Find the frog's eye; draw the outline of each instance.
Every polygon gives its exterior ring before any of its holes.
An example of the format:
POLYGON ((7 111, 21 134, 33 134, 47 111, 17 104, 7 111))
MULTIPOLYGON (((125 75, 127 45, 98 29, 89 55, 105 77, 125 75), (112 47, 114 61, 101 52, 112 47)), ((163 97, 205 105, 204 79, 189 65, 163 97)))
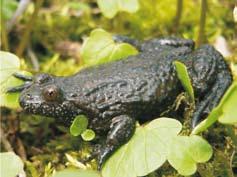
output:
POLYGON ((51 80, 53 78, 49 75, 44 73, 43 74, 39 74, 35 76, 35 79, 34 79, 36 83, 41 84, 45 83, 51 80))
POLYGON ((59 90, 56 86, 52 85, 48 86, 43 89, 43 96, 46 101, 54 101, 58 99, 59 97, 59 90))

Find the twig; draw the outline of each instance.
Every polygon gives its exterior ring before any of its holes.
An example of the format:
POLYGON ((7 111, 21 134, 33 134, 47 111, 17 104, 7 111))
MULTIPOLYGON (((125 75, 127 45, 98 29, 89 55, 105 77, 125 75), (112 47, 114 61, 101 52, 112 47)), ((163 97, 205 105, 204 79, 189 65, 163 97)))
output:
POLYGON ((201 3, 201 11, 199 23, 199 30, 197 42, 197 46, 199 46, 204 42, 205 36, 205 26, 206 20, 207 4, 207 0, 202 0, 201 3))
POLYGON ((16 54, 20 57, 21 57, 23 53, 28 42, 31 31, 32 31, 33 25, 35 21, 38 14, 40 8, 43 2, 43 0, 37 0, 36 2, 34 11, 31 17, 31 18, 26 26, 26 28, 21 41, 18 48, 17 49, 16 54))
MULTIPOLYGON (((231 155, 230 160, 230 169, 233 169, 233 165, 231 164, 233 164, 233 160, 236 152, 235 153, 235 149, 231 155)), ((234 174, 233 170, 231 171, 233 176, 234 176, 233 172, 234 174)))
POLYGON ((25 11, 30 3, 31 0, 20 0, 19 4, 18 5, 17 9, 12 17, 7 23, 6 28, 8 32, 11 31, 12 28, 16 23, 18 19, 25 11))
POLYGON ((5 134, 4 131, 3 132, 1 125, 0 128, 0 140, 4 147, 7 151, 12 151, 13 153, 13 149, 11 145, 7 139, 5 134))
POLYGON ((26 156, 27 158, 26 153, 26 152, 23 144, 20 138, 18 136, 16 139, 17 146, 18 148, 16 150, 18 155, 24 160, 26 160, 26 156))
MULTIPOLYGON (((5 23, 5 19, 3 17, 3 11, 4 10, 0 9, 1 10, 0 15, 1 32, 1 34, 0 38, 1 36, 0 45, 1 51, 2 49, 6 51, 10 50, 9 49, 9 46, 8 41, 6 28, 5 23)), ((2 9, 4 5, 3 6, 4 1, 1 1, 0 3, 2 4, 0 5, 2 9)))
POLYGON ((174 21, 173 32, 177 32, 179 27, 182 15, 183 9, 183 0, 177 0, 176 11, 176 15, 174 21))
MULTIPOLYGON (((229 166, 230 164, 230 170, 231 168, 232 169, 232 165, 234 156, 236 152, 237 148, 237 136, 235 130, 235 126, 227 125, 226 128, 228 136, 231 138, 233 145, 234 150, 230 158, 230 162, 229 166)), ((234 177, 234 175, 233 170, 232 170, 231 171, 233 177, 234 177)))
POLYGON ((28 46, 27 49, 27 55, 28 55, 30 59, 32 64, 35 71, 39 71, 39 64, 37 56, 35 54, 30 46, 28 46))

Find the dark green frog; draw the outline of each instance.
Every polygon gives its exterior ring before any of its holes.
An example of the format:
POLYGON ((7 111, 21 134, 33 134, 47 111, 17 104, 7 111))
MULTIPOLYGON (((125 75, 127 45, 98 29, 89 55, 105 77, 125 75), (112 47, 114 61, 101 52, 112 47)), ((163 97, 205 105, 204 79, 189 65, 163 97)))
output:
POLYGON ((114 40, 133 44, 141 52, 137 55, 128 57, 126 59, 84 69, 74 75, 66 77, 60 77, 47 74, 37 74, 33 79, 15 75, 27 81, 25 85, 9 91, 23 90, 20 97, 20 104, 23 109, 30 113, 53 117, 61 121, 66 125, 70 125, 75 117, 80 114, 86 115, 89 120, 89 128, 93 129, 97 134, 102 134, 107 135, 105 142, 100 149, 98 157, 99 169, 102 164, 115 150, 128 141, 134 132, 136 120, 144 122, 159 117, 169 106, 173 104, 178 94, 184 91, 172 61, 178 60, 184 63, 187 67, 191 79, 195 94, 196 100, 195 99, 196 107, 193 116, 193 127, 197 124, 199 120, 207 115, 218 103, 220 99, 232 81, 231 74, 221 54, 209 45, 204 45, 194 51, 194 42, 190 40, 175 38, 164 38, 148 40, 143 43, 121 36, 116 36, 114 40))

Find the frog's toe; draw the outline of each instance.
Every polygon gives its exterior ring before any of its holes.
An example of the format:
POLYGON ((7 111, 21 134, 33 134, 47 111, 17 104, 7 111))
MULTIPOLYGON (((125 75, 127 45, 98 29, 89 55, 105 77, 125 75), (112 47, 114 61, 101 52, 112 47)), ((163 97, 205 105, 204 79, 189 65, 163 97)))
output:
POLYGON ((112 147, 105 147, 102 149, 101 147, 100 153, 98 155, 98 166, 97 167, 98 171, 101 171, 102 168, 104 163, 108 158, 110 155, 112 151, 112 147))

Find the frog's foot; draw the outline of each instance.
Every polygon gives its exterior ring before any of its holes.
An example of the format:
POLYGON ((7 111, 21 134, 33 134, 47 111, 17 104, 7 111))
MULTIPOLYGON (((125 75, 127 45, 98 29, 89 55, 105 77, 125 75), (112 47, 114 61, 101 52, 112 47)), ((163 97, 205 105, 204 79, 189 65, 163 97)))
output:
POLYGON ((14 87, 8 88, 6 92, 9 93, 19 92, 27 88, 32 84, 33 78, 30 76, 23 75, 19 73, 14 73, 13 75, 14 77, 19 79, 23 81, 24 81, 26 82, 22 85, 14 87))
POLYGON ((33 81, 33 77, 31 76, 24 75, 19 73, 14 73, 13 76, 21 80, 26 81, 33 81))
POLYGON ((227 89, 230 85, 232 81, 230 74, 229 75, 228 70, 223 70, 222 72, 218 73, 215 83, 210 90, 204 97, 203 95, 203 100, 202 100, 198 103, 197 104, 196 109, 193 115, 192 124, 192 128, 193 128, 202 120, 208 116, 208 115, 212 110, 214 108, 218 105, 222 97, 227 89))
POLYGON ((110 130, 108 133, 105 143, 100 149, 98 155, 98 170, 101 170, 103 163, 107 160, 110 155, 122 145, 124 144, 130 139, 134 132, 135 128, 135 119, 132 118, 126 115, 122 115, 120 116, 114 117, 110 126, 110 130))

